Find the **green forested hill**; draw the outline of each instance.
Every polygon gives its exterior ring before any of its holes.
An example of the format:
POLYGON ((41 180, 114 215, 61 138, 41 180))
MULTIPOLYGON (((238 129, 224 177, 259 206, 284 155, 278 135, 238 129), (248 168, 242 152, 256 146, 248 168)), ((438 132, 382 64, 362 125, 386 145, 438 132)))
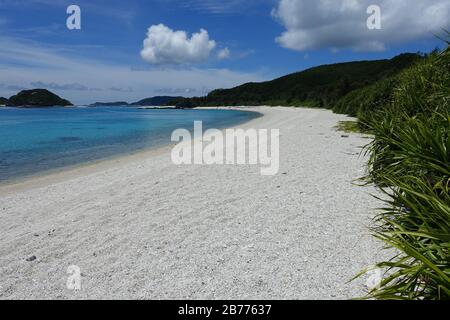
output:
POLYGON ((154 96, 156 97, 146 98, 141 100, 137 102, 131 103, 131 105, 146 106, 161 106, 174 103, 172 102, 176 100, 184 99, 183 97, 177 96, 179 97, 169 96, 154 96))
POLYGON ((212 91, 207 97, 178 100, 178 106, 190 107, 199 106, 238 105, 282 105, 301 106, 322 107, 331 108, 341 98, 352 91, 372 84, 380 80, 397 74, 402 70, 420 59, 420 54, 403 54, 389 60, 361 61, 319 66, 300 72, 288 75, 271 81, 259 83, 249 83, 230 89, 223 89, 212 91))
POLYGON ((38 107, 61 106, 72 106, 73 104, 69 101, 61 98, 55 94, 45 89, 34 89, 32 90, 24 90, 13 96, 9 100, 8 105, 12 106, 23 107, 38 107))

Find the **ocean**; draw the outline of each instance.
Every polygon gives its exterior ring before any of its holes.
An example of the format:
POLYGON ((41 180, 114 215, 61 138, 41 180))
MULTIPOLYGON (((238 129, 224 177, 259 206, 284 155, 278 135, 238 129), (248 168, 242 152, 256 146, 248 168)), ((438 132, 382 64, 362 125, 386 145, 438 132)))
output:
POLYGON ((158 110, 147 110, 130 107, 61 108, 23 109, 1 107, 0 112, 0 183, 42 173, 48 171, 113 157, 119 155, 132 153, 169 144, 173 130, 180 128, 193 130, 194 121, 203 121, 204 130, 211 128, 222 128, 245 122, 259 115, 255 113, 231 110, 172 110, 168 109, 158 110))

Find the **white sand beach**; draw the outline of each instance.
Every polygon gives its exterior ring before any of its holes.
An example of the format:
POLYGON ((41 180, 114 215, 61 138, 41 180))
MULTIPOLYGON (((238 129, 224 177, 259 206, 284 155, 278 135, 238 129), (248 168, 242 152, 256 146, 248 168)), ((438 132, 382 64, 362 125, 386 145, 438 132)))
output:
POLYGON ((280 129, 280 173, 274 176, 261 176, 259 166, 248 165, 178 166, 172 164, 169 147, 105 161, 0 187, 0 299, 106 299, 346 299, 362 296, 365 290, 364 279, 348 282, 362 269, 378 260, 381 245, 370 236, 367 227, 379 202, 371 197, 372 188, 352 185, 353 180, 363 175, 365 159, 359 156, 360 148, 370 141, 358 133, 345 137, 333 127, 340 121, 350 119, 326 110, 258 107, 247 109, 261 112, 264 116, 239 126, 243 128, 280 129), (72 265, 80 266, 82 274, 81 290, 69 290, 66 286, 67 268, 72 265), (36 259, 27 261, 33 255, 36 259))

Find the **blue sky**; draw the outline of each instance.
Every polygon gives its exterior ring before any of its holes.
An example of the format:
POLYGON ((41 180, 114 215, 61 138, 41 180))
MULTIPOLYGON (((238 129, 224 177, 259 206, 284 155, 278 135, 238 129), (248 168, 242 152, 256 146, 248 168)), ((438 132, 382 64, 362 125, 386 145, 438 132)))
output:
POLYGON ((9 96, 24 88, 45 87, 74 102, 82 104, 96 101, 135 100, 154 95, 202 95, 215 88, 229 87, 250 81, 261 81, 322 64, 355 60, 389 58, 401 52, 427 52, 443 43, 432 35, 448 27, 450 0, 409 1, 405 0, 228 0, 162 0, 144 1, 26 0, 22 1, 0 0, 0 96, 9 96), (381 9, 382 30, 368 30, 366 24, 368 5, 377 3, 381 9), (71 3, 81 7, 81 30, 68 30, 66 26, 67 8, 71 3))

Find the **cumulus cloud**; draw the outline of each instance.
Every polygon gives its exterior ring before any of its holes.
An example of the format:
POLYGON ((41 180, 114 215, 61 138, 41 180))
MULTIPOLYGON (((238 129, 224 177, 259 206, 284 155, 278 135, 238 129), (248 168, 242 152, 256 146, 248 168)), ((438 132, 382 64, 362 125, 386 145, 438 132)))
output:
POLYGON ((147 37, 144 41, 144 46, 141 52, 142 59, 154 64, 183 64, 203 62, 208 59, 211 52, 216 46, 216 42, 210 39, 207 31, 202 29, 197 33, 193 33, 191 37, 184 31, 175 31, 162 24, 151 26, 148 30, 147 37))
POLYGON ((282 46, 286 48, 301 51, 329 47, 333 50, 350 49, 357 51, 381 51, 390 45, 430 37, 436 32, 442 32, 443 28, 449 29, 450 23, 448 16, 450 12, 450 1, 444 0, 413 1, 407 0, 364 0, 280 0, 277 7, 271 13, 287 29, 275 40, 282 46), (369 6, 375 4, 381 7, 381 30, 369 30, 366 23, 369 16, 366 11, 369 6))
POLYGON ((222 60, 230 58, 231 53, 229 49, 227 48, 223 48, 225 49, 221 49, 217 54, 217 58, 220 60, 222 60))

